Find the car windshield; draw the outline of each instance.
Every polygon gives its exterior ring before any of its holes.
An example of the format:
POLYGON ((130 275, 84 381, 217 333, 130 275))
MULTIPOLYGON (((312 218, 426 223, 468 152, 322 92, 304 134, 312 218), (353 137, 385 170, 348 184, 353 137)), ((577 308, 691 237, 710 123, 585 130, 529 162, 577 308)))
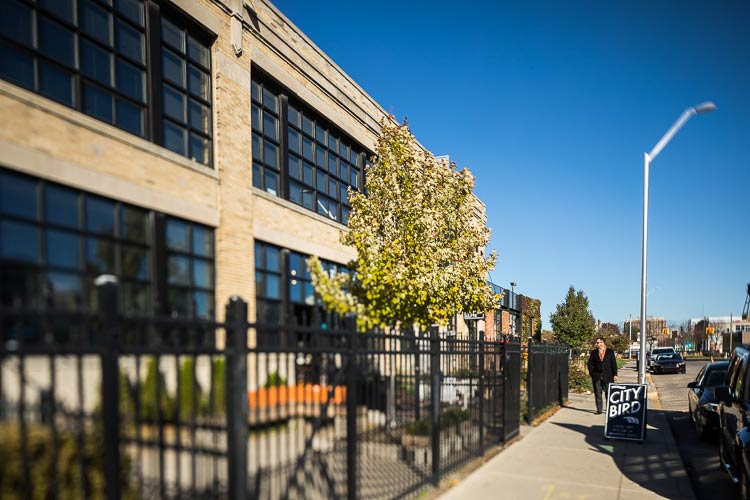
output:
POLYGON ((658 362, 659 361, 680 361, 681 359, 679 355, 680 354, 673 353, 669 354, 662 354, 657 357, 658 362))

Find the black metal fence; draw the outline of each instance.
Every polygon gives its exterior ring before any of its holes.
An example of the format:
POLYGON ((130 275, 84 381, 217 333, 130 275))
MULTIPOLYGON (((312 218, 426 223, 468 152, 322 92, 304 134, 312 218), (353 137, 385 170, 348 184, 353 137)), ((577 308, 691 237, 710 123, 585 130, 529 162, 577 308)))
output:
POLYGON ((568 382, 570 349, 567 345, 545 344, 538 344, 530 342, 527 347, 526 395, 527 399, 527 421, 531 422, 550 406, 557 404, 562 405, 568 398, 568 382))
POLYGON ((135 318, 118 315, 118 285, 109 281, 99 285, 97 315, 7 309, 0 311, 0 462, 0 498, 401 498, 436 483, 443 474, 484 453, 485 449, 518 434, 520 411, 520 345, 512 342, 440 338, 436 332, 357 332, 353 325, 343 323, 327 329, 247 324, 247 306, 240 298, 229 301, 225 323, 167 318, 135 318))

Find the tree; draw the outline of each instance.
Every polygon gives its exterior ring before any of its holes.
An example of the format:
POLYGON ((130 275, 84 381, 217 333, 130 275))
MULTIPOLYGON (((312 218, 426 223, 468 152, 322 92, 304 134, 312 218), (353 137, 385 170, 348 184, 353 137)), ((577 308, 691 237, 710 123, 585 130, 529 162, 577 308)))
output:
POLYGON ((360 327, 378 326, 446 324, 457 313, 490 311, 495 309, 498 299, 487 282, 487 275, 494 267, 496 256, 494 250, 488 257, 482 253, 489 241, 490 231, 476 214, 477 200, 472 193, 474 178, 467 169, 457 170, 455 164, 438 160, 419 146, 406 124, 399 125, 384 119, 372 165, 366 172, 365 193, 349 191, 351 208, 348 224, 349 231, 342 234, 341 243, 356 248, 357 258, 348 264, 350 272, 329 276, 316 257, 308 260, 315 289, 327 309, 338 314, 356 313, 360 327))
POLYGON ((522 315, 522 337, 527 336, 532 336, 536 342, 540 342, 542 339, 542 326, 540 309, 541 305, 541 300, 521 295, 520 295, 522 315))
POLYGON ((595 329, 595 321, 593 315, 589 309, 589 301, 581 289, 577 293, 575 289, 571 284, 564 302, 556 306, 556 311, 550 314, 550 320, 557 341, 568 345, 573 348, 579 348, 583 347, 593 338, 595 329))
POLYGON ((607 346, 618 352, 628 350, 630 345, 627 336, 621 334, 619 326, 613 323, 603 323, 600 328, 599 336, 603 337, 607 346))

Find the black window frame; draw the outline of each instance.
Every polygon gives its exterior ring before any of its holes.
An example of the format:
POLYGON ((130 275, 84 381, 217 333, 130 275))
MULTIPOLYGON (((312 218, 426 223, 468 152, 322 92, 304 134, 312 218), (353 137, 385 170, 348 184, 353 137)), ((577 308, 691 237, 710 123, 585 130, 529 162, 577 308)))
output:
POLYGON ((69 17, 32 0, 4 0, 2 13, 9 12, 15 6, 21 13, 16 24, 23 25, 28 12, 29 42, 13 36, 14 24, 10 19, 6 25, 7 31, 0 30, 0 54, 9 61, 15 56, 16 66, 7 61, 5 69, 0 63, 0 78, 25 88, 127 132, 169 149, 163 130, 164 122, 179 125, 185 133, 185 152, 176 152, 212 169, 214 153, 212 48, 216 37, 187 15, 161 0, 138 0, 140 8, 140 21, 135 20, 120 3, 103 0, 71 0, 71 13, 69 17), (185 108, 183 120, 174 120, 167 115, 163 106, 162 92, 165 85, 161 61, 164 44, 161 35, 162 19, 177 26, 185 33, 186 45, 189 37, 202 47, 207 57, 204 63, 191 58, 187 45, 181 55, 184 68, 184 84, 185 108), (72 53, 67 63, 62 53, 53 55, 43 48, 40 38, 40 25, 43 21, 69 37, 72 53), (106 17, 107 42, 84 28, 84 9, 89 6, 106 17), (137 33, 140 41, 141 60, 130 55, 124 43, 120 46, 118 33, 137 33), (207 96, 199 95, 190 91, 189 68, 194 68, 205 77, 207 96), (68 77, 70 89, 66 98, 60 92, 61 78, 47 90, 42 77, 46 72, 59 78, 68 77), (118 86, 119 79, 127 75, 126 67, 132 76, 140 75, 140 91, 129 92, 122 79, 123 86, 118 86), (83 66, 87 49, 99 56, 98 62, 108 61, 108 68, 88 69, 83 66), (206 126, 191 123, 190 104, 200 110, 206 126), (13 78, 11 72, 22 71, 11 67, 31 68, 30 80, 13 78), (192 137, 199 139, 206 149, 202 155, 192 154, 192 137), (139 114, 139 119, 125 123, 126 111, 139 114))

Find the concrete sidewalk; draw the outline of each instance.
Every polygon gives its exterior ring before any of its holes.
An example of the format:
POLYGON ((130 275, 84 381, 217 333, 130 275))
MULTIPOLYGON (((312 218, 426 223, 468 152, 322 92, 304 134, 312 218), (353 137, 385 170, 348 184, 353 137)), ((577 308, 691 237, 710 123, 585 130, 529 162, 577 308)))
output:
MULTIPOLYGON (((552 500, 647 499, 660 498, 694 500, 695 496, 677 449, 667 420, 660 408, 653 384, 649 384, 647 437, 643 442, 604 440, 604 415, 594 415, 595 404, 593 394, 570 394, 568 405, 494 457, 440 497, 444 500, 465 499, 475 500, 486 499, 552 500)), ((634 361, 620 370, 619 382, 638 382, 634 361)))

